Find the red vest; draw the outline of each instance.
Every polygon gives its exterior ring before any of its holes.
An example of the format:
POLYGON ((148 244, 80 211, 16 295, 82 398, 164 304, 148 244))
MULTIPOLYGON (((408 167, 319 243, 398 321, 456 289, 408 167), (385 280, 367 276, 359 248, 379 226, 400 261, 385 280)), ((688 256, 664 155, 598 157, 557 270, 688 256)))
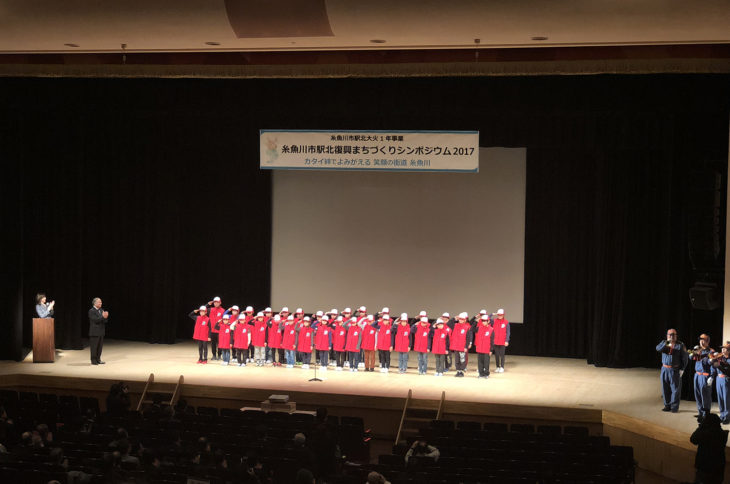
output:
POLYGON ((386 324, 381 324, 378 331, 377 340, 377 349, 387 351, 391 350, 392 337, 391 339, 392 323, 386 324))
POLYGON ((505 319, 493 319, 494 345, 505 345, 507 333, 507 329, 509 322, 505 319))
POLYGON ((430 325, 427 323, 423 324, 419 323, 414 326, 413 350, 419 352, 424 353, 428 351, 429 336, 430 330, 430 325))
POLYGON ((282 333, 279 330, 279 322, 272 321, 272 325, 268 328, 268 348, 280 348, 281 346, 282 333))
POLYGON ((316 331, 315 336, 315 349, 322 351, 328 351, 330 348, 330 338, 332 334, 332 328, 328 325, 320 324, 316 331))
POLYGON ((452 330, 450 337, 450 349, 456 351, 462 352, 466 350, 467 333, 470 331, 471 327, 469 323, 459 323, 457 322, 452 330))
POLYGON ((491 350, 491 346, 492 326, 480 323, 477 330, 474 343, 475 343, 477 353, 489 353, 491 350))
POLYGON ((264 347, 266 343, 266 334, 267 326, 264 321, 255 320, 253 327, 252 334, 252 339, 251 344, 256 347, 264 347))
POLYGON ((336 351, 345 351, 345 347, 347 338, 347 328, 343 325, 337 324, 333 329, 333 349, 336 351))
POLYGON ((314 330, 311 326, 303 326, 300 328, 297 349, 299 352, 308 353, 312 353, 312 342, 314 330))
POLYGON ((209 318, 206 316, 199 316, 196 318, 194 330, 193 339, 200 341, 207 341, 209 337, 209 318))
POLYGON ((225 324, 221 323, 219 335, 219 341, 218 345, 220 349, 229 349, 231 344, 231 335, 230 324, 225 324))
POLYGON ((285 324, 284 327, 282 337, 281 348, 288 350, 294 350, 296 346, 296 325, 292 323, 293 324, 285 324))
POLYGON ((348 329, 346 347, 347 352, 358 352, 360 348, 360 340, 362 333, 362 328, 356 324, 352 324, 348 329))
POLYGON ((450 328, 444 325, 442 329, 435 328, 433 332, 433 336, 432 340, 431 351, 434 354, 440 354, 444 355, 448 353, 447 342, 450 332, 450 328))
POLYGON ((237 349, 248 349, 250 343, 249 339, 251 326, 245 323, 240 319, 234 330, 234 342, 233 346, 237 349))
POLYGON ((398 352, 405 352, 409 351, 410 343, 410 325, 406 324, 404 325, 399 323, 396 327, 395 331, 396 331, 394 350, 398 352))
POLYGON ((376 338, 377 330, 371 325, 365 325, 362 335, 361 344, 361 349, 370 351, 376 349, 376 338))
POLYGON ((216 333, 220 332, 216 328, 217 323, 219 323, 222 319, 222 317, 225 311, 224 307, 211 307, 210 310, 209 317, 211 332, 216 333))

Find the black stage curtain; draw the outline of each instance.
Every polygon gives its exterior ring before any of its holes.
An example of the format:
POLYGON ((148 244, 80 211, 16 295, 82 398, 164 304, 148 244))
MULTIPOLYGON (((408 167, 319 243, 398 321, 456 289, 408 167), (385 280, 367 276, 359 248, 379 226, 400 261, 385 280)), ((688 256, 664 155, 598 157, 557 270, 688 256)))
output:
MULTIPOLYGON (((271 185, 269 173, 258 169, 258 130, 264 128, 359 129, 479 129, 482 146, 527 147, 527 191, 525 279, 525 323, 513 326, 512 353, 583 358, 598 366, 622 367, 652 365, 658 361, 653 348, 669 326, 676 326, 689 345, 701 331, 720 336, 722 309, 703 313, 691 308, 687 292, 697 274, 688 257, 689 197, 686 180, 710 160, 727 160, 729 99, 727 75, 604 76, 570 77, 286 80, 0 79, 0 95, 4 114, 0 127, 16 167, 22 168, 15 181, 22 190, 3 191, 3 213, 12 213, 21 227, 2 254, 3 262, 18 265, 5 276, 4 307, 21 307, 23 313, 2 323, 15 331, 22 322, 25 345, 29 345, 34 292, 45 289, 57 302, 58 346, 78 349, 87 330, 86 313, 92 297, 101 296, 111 314, 108 336, 162 343, 190 337, 191 325, 185 314, 215 294, 226 302, 260 307, 269 303, 271 234, 271 185)), ((0 356, 14 359, 13 343, 0 356)), ((308 274, 292 274, 306 284, 308 274)))

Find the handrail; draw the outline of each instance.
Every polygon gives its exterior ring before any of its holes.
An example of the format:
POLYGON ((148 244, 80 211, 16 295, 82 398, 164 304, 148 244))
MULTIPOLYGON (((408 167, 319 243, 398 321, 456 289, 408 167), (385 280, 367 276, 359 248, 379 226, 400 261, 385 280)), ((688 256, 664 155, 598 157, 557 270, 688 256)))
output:
POLYGON ((401 418, 396 437, 395 441, 395 445, 399 444, 401 432, 402 431, 409 403, 412 396, 412 391, 413 390, 409 389, 405 402, 401 418))
POLYGON ((145 399, 146 395, 146 394, 151 383, 154 382, 154 374, 150 372, 147 382, 141 395, 136 410, 139 412, 145 399))
POLYGON ((173 408, 176 404, 181 392, 181 387, 184 381, 184 376, 180 375, 179 379, 169 404, 173 408))
POLYGON ((441 399, 438 408, 436 420, 440 420, 442 416, 445 399, 445 391, 442 391, 441 399))

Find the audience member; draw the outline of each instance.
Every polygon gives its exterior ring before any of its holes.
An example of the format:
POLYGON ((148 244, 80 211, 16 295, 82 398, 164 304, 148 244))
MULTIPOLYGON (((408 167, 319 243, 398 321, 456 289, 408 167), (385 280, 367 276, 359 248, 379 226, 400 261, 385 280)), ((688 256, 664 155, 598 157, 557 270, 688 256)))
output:
POLYGON ((691 436, 690 439, 691 443, 698 446, 695 462, 696 474, 695 483, 708 484, 722 484, 724 476, 724 471, 726 462, 725 457, 725 449, 728 438, 728 431, 721 428, 721 423, 720 419, 716 414, 708 413, 691 436))

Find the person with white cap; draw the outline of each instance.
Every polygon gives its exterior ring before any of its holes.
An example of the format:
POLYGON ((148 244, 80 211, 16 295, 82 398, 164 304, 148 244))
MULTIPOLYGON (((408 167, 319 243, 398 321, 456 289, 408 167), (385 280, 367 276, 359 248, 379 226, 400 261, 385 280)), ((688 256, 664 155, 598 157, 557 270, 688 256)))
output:
POLYGON ((208 348, 207 344, 210 339, 210 331, 209 318, 207 315, 207 306, 200 306, 199 309, 192 311, 188 316, 195 321, 193 337, 198 343, 199 357, 198 364, 206 364, 208 359, 208 348))
POLYGON ((329 316, 324 316, 320 325, 315 329, 314 342, 315 349, 316 349, 321 371, 326 371, 327 369, 329 357, 329 353, 332 347, 332 328, 329 323, 329 316))
POLYGON ((374 372, 377 331, 377 325, 373 315, 369 315, 364 321, 363 334, 361 342, 361 347, 364 357, 364 371, 369 372, 374 372))
POLYGON ((346 351, 348 352, 350 372, 354 372, 358 371, 358 366, 361 348, 362 332, 362 327, 358 322, 357 318, 353 316, 349 324, 346 342, 346 351))
POLYGON ((225 310, 222 306, 222 302, 220 297, 217 296, 207 303, 209 322, 211 334, 211 360, 219 360, 221 353, 218 348, 219 332, 220 324, 222 320, 225 310))
POLYGON ((694 390, 698 414, 694 416, 701 422, 707 414, 711 412, 712 398, 712 387, 713 379, 711 375, 712 365, 709 359, 709 355, 715 351, 710 347, 710 336, 706 334, 701 334, 699 338, 699 345, 695 346, 693 350, 690 354, 690 359, 695 362, 694 390))
POLYGON ((297 331, 297 350, 301 355, 303 364, 302 365, 302 369, 308 369, 311 361, 311 356, 314 339, 314 329, 310 325, 310 318, 305 316, 297 331))
POLYGON ((336 364, 336 371, 341 371, 346 360, 347 355, 346 346, 348 328, 348 324, 341 315, 339 316, 334 323, 332 337, 333 335, 332 347, 335 354, 336 364))
POLYGON ((384 314, 377 324, 378 333, 377 334, 377 347, 379 356, 380 370, 381 373, 389 373, 391 351, 393 350, 392 341, 392 322, 391 318, 388 314, 384 314))
POLYGON ((280 315, 282 314, 276 314, 267 324, 268 328, 267 333, 267 348, 269 351, 269 357, 266 362, 270 362, 273 366, 282 366, 282 362, 284 361, 284 351, 281 347, 281 341, 282 335, 280 327, 280 322, 286 319, 280 315), (280 360, 277 363, 277 353, 280 360))
POLYGON ((505 355, 505 348, 509 346, 510 334, 510 330, 509 321, 504 317, 505 313, 504 309, 498 309, 496 317, 493 323, 493 351, 495 355, 495 359, 496 367, 495 372, 500 373, 504 373, 505 355))
POLYGON ((398 319, 392 332, 392 346, 398 355, 399 361, 399 373, 404 375, 407 371, 408 359, 411 346, 411 329, 408 320, 407 313, 402 313, 398 319))
POLYGON ((428 363, 428 353, 430 353, 431 333, 431 327, 427 317, 421 317, 419 322, 413 325, 412 328, 413 350, 418 354, 418 369, 419 375, 424 375, 427 373, 428 363))
POLYGON ((477 360, 478 378, 488 379, 490 374, 489 368, 490 364, 491 342, 493 329, 488 314, 482 314, 478 325, 472 329, 474 336, 474 343, 478 357, 477 360))
POLYGON ((445 325, 444 318, 442 317, 436 320, 435 327, 432 332, 431 339, 431 352, 435 357, 436 370, 435 371, 435 376, 444 376, 446 356, 449 349, 449 339, 451 331, 449 327, 445 325))
POLYGON ((265 314, 262 312, 258 312, 256 317, 252 322, 253 329, 252 332, 251 343, 254 347, 254 359, 256 366, 264 366, 265 361, 266 333, 268 326, 265 320, 265 314))
POLYGON ((230 325, 233 332, 233 347, 234 355, 240 367, 246 367, 246 358, 251 341, 251 331, 252 327, 249 323, 251 316, 243 316, 230 325))
POLYGON ((228 366, 230 361, 231 337, 231 331, 230 322, 231 316, 228 314, 224 314, 222 318, 219 333, 219 350, 221 351, 222 365, 228 366))
POLYGON ((451 330, 450 341, 450 347, 449 347, 456 370, 456 377, 464 377, 464 372, 467 368, 468 362, 468 351, 471 347, 472 343, 472 337, 471 326, 468 321, 468 313, 462 311, 458 316, 456 322, 450 326, 451 330))
MULTIPOLYGON (((253 361, 254 351, 254 347, 250 344, 246 350, 239 350, 238 354, 239 364, 242 360, 245 364, 253 361)), ((251 306, 247 306, 245 309, 243 319, 246 324, 252 325, 255 318, 254 312, 254 308, 251 306)), ((249 327, 249 334, 251 330, 249 327)))
POLYGON ((280 326, 282 333, 282 340, 281 345, 285 352, 286 364, 286 368, 293 368, 295 361, 295 353, 297 336, 296 332, 298 325, 295 321, 294 317, 290 315, 287 317, 286 321, 281 321, 280 326))

